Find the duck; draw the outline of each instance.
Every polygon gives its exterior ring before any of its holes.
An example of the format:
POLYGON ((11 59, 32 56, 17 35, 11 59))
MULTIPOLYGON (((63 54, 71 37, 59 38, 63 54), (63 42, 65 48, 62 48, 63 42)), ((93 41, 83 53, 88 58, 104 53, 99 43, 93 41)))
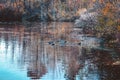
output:
POLYGON ((56 44, 52 41, 51 41, 47 43, 51 45, 53 46, 56 44))

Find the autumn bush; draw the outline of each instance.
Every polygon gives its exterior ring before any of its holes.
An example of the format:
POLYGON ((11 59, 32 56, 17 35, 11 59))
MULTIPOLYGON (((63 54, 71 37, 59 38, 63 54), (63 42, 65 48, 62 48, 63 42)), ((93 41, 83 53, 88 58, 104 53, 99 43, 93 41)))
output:
MULTIPOLYGON (((94 3, 92 8, 90 10, 88 7, 87 11, 81 14, 79 19, 77 21, 76 19, 75 26, 76 26, 80 28, 86 29, 87 28, 92 28, 90 29, 95 28, 93 29, 95 32, 94 36, 95 35, 101 38, 105 38, 106 41, 104 41, 108 44, 109 43, 116 43, 116 38, 117 40, 116 34, 119 33, 120 33, 120 18, 119 11, 120 13, 119 4, 119 0, 94 0, 94 3)), ((91 34, 90 32, 89 34, 91 34)))
POLYGON ((120 25, 119 20, 120 15, 119 14, 119 10, 120 12, 119 8, 118 3, 119 5, 118 1, 119 2, 118 0, 105 0, 107 1, 102 0, 98 0, 97 4, 98 3, 100 5, 102 5, 102 7, 97 10, 99 14, 98 19, 99 24, 98 24, 96 28, 101 35, 102 36, 106 37, 108 40, 108 42, 112 42, 110 41, 116 39, 115 37, 116 33, 120 31, 119 28, 120 25), (111 37, 112 38, 109 38, 109 34, 111 37))

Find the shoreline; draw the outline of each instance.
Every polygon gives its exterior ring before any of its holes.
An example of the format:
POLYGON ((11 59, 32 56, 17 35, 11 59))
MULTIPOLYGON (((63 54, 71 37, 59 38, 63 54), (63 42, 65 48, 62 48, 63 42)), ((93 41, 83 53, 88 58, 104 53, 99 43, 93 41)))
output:
POLYGON ((30 21, 32 22, 28 21, 17 21, 5 22, 1 22, 0 20, 0 25, 7 25, 20 24, 25 24, 36 23, 47 22, 45 23, 50 22, 69 22, 67 23, 71 22, 75 22, 73 21, 64 21, 56 20, 52 20, 50 21, 30 21))

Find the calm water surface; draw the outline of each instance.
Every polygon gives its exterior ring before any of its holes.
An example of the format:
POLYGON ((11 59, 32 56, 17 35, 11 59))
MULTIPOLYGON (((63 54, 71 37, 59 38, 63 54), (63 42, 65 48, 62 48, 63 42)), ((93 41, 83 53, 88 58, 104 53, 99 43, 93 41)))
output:
POLYGON ((51 23, 33 23, 26 25, 0 25, 0 80, 107 80, 109 75, 108 75, 104 78, 102 78, 101 72, 103 75, 103 73, 107 74, 107 69, 105 73, 99 66, 99 62, 94 62, 98 60, 98 58, 94 57, 94 51, 92 51, 92 48, 96 48, 99 47, 99 39, 98 39, 94 37, 86 37, 78 31, 74 27, 73 23, 58 23, 53 22, 51 23))

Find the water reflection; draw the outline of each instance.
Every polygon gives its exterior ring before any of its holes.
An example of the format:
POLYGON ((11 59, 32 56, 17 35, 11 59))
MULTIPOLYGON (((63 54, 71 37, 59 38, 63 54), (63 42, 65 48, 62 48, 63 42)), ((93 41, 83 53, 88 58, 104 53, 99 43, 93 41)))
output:
POLYGON ((21 25, 1 25, 0 28, 0 74, 0 78, 2 78, 2 80, 39 80, 37 79, 44 80, 101 80, 100 77, 100 70, 98 66, 99 63, 94 63, 97 57, 93 57, 91 48, 99 46, 99 42, 97 38, 93 37, 84 37, 76 31, 73 28, 73 23, 58 23, 52 22, 54 23, 35 23, 29 24, 25 26, 21 25), (11 79, 7 79, 4 75, 6 75, 11 79), (3 74, 3 73, 5 74, 1 76, 2 73, 3 74))

